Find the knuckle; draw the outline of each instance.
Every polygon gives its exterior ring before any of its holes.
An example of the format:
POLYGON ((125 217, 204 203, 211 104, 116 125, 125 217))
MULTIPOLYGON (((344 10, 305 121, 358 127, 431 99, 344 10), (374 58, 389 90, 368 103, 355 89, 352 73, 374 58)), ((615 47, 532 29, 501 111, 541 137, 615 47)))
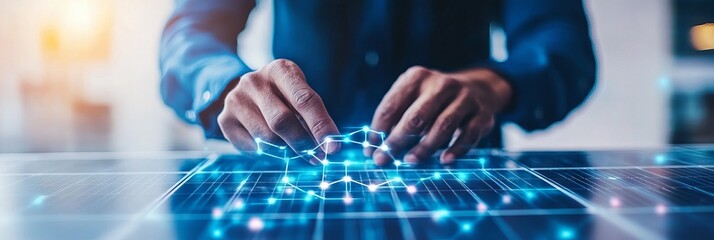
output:
POLYGON ((450 77, 445 77, 440 81, 439 88, 443 91, 454 91, 458 90, 460 85, 459 81, 454 78, 450 77))
POLYGON ((217 121, 219 125, 219 127, 223 128, 229 123, 228 114, 224 111, 220 113, 217 118, 217 121))
POLYGON ((319 100, 319 97, 316 92, 313 91, 309 89, 303 88, 304 89, 299 89, 294 92, 295 107, 300 108, 306 108, 313 107, 315 103, 319 100))
POLYGON ((231 106, 238 103, 239 102, 238 99, 239 98, 237 89, 233 89, 235 90, 232 90, 225 96, 224 101, 224 108, 228 106, 231 106))
POLYGON ((269 65, 271 69, 279 71, 284 71, 282 72, 293 70, 297 68, 297 65, 292 61, 285 59, 277 59, 272 62, 269 65))
POLYGON ((380 118, 384 118, 388 119, 393 117, 397 109, 397 107, 393 104, 386 104, 378 108, 377 112, 376 110, 376 115, 382 117, 380 118))
POLYGON ((268 125, 273 132, 282 132, 288 129, 293 122, 294 115, 292 113, 285 111, 281 111, 277 113, 272 115, 267 119, 268 125))
POLYGON ((267 142, 272 143, 278 143, 280 142, 280 138, 275 134, 271 131, 268 129, 258 128, 253 130, 255 136, 256 136, 267 142))
POLYGON ((411 66, 407 71, 408 73, 417 74, 427 74, 431 71, 430 70, 422 66, 411 66))
POLYGON ((408 119, 405 125, 405 129, 408 131, 415 131, 420 129, 424 127, 425 122, 423 117, 421 113, 417 112, 408 119))
POLYGON ((432 73, 431 72, 430 70, 424 67, 420 66, 413 66, 408 69, 405 73, 408 77, 409 80, 417 80, 422 78, 432 73))
POLYGON ((313 134, 315 137, 319 137, 325 134, 322 133, 324 133, 328 130, 329 124, 327 120, 322 119, 314 122, 311 127, 313 134))
POLYGON ((438 127, 438 130, 442 132, 446 131, 450 131, 456 127, 456 117, 452 115, 447 115, 449 116, 444 117, 440 123, 438 127))
POLYGON ((249 88, 252 89, 257 89, 261 88, 264 84, 259 74, 255 72, 251 72, 242 76, 238 84, 238 88, 241 89, 249 88))

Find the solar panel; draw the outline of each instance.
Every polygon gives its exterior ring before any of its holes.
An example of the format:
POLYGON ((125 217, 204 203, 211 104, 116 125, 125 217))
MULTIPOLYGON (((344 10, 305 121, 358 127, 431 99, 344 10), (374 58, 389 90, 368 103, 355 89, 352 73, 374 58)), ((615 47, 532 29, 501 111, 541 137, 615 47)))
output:
POLYGON ((504 238, 513 239, 648 238, 699 238, 713 235, 714 189, 714 147, 681 147, 648 150, 569 152, 508 152, 496 150, 474 150, 451 166, 441 166, 434 160, 421 165, 405 164, 376 167, 371 160, 362 156, 361 149, 347 147, 331 157, 329 163, 314 166, 299 158, 289 159, 264 156, 190 152, 122 153, 0 154, 0 237, 7 239, 72 238, 192 238, 215 239, 239 237, 244 238, 327 238, 366 239, 390 237, 397 238, 504 238))

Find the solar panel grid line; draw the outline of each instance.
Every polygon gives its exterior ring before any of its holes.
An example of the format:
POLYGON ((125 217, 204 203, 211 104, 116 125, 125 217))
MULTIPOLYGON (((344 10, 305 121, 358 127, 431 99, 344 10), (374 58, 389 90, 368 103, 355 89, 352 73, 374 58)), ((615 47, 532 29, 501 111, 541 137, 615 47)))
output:
POLYGON ((243 207, 245 203, 244 203, 242 199, 239 198, 239 196, 248 179, 251 177, 253 173, 251 173, 246 177, 244 178, 234 190, 233 193, 226 202, 223 207, 223 211, 225 212, 229 212, 234 210, 234 208, 241 207, 243 207))
POLYGON ((64 193, 67 189, 71 189, 74 187, 84 179, 85 178, 82 178, 77 181, 74 181, 69 184, 63 186, 47 194, 45 194, 46 198, 49 197, 54 198, 58 198, 58 200, 60 200, 64 197, 70 197, 74 195, 69 195, 61 194, 59 193, 64 193))
MULTIPOLYGON (((672 178, 669 178, 669 181, 684 185, 688 187, 703 193, 710 196, 710 197, 714 197, 714 193, 709 192, 698 187, 692 186, 688 184, 672 178)), ((667 179, 667 177, 652 173, 655 175, 659 177, 667 179)))
MULTIPOLYGON (((633 202, 640 201, 639 205, 648 204, 639 196, 633 194, 623 195, 613 191, 613 189, 626 189, 619 186, 612 185, 610 181, 600 182, 606 184, 611 185, 611 187, 605 187, 596 184, 599 182, 592 179, 600 180, 597 176, 591 176, 588 178, 584 178, 579 176, 573 175, 571 170, 570 172, 566 171, 561 174, 567 175, 563 177, 570 180, 579 185, 580 189, 587 189, 590 191, 590 195, 594 195, 599 193, 605 196, 610 196, 610 205, 617 205, 614 207, 618 207, 622 204, 622 200, 628 200, 625 202, 633 202)), ((628 179, 632 179, 632 177, 628 177, 622 178, 621 176, 620 180, 625 181, 628 179)), ((576 171, 579 172, 583 172, 583 174, 590 174, 590 171, 576 171)))
POLYGON ((644 169, 639 169, 639 171, 635 171, 634 174, 637 174, 642 177, 637 178, 633 178, 633 181, 639 183, 634 185, 637 187, 632 187, 627 190, 629 190, 637 192, 649 198, 652 202, 656 204, 666 202, 668 201, 666 199, 662 199, 661 194, 656 194, 652 192, 660 188, 661 184, 660 184, 662 179, 658 179, 648 171, 642 170, 644 169), (657 184, 654 182, 657 181, 657 184))
MULTIPOLYGON (((131 183, 123 184, 118 184, 119 178, 114 179, 106 179, 105 182, 101 182, 97 183, 96 181, 92 181, 93 186, 88 189, 87 188, 85 193, 77 194, 64 194, 67 195, 74 196, 78 198, 88 193, 91 195, 96 195, 97 192, 101 192, 110 187, 110 191, 102 196, 95 198, 97 200, 92 202, 94 204, 99 204, 105 201, 111 201, 111 199, 116 198, 122 191, 121 187, 128 188, 131 183), (111 188, 117 185, 121 188, 111 188), (111 183, 107 182, 111 180, 111 183)), ((141 176, 133 176, 132 179, 133 181, 141 176)))
MULTIPOLYGON (((714 177, 710 174, 714 169, 707 163, 712 157, 694 157, 689 153, 663 153, 635 152, 627 155, 633 162, 619 162, 602 158, 619 156, 607 153, 597 153, 591 161, 597 161, 595 166, 585 165, 569 166, 566 158, 542 156, 534 162, 545 162, 542 168, 530 161, 510 163, 487 164, 478 168, 480 156, 473 156, 461 167, 448 170, 433 167, 423 168, 401 165, 398 175, 395 168, 373 168, 370 161, 357 161, 348 168, 336 162, 328 167, 302 168, 290 166, 286 175, 282 165, 278 170, 244 167, 254 165, 235 161, 240 167, 227 169, 219 164, 199 170, 177 189, 184 189, 167 195, 172 200, 171 205, 146 202, 149 206, 162 206, 151 219, 206 219, 226 234, 247 233, 251 236, 275 237, 284 236, 314 236, 319 232, 324 239, 334 235, 335 230, 359 238, 384 235, 389 228, 403 237, 406 231, 421 236, 457 238, 473 233, 463 229, 490 227, 503 237, 514 239, 524 237, 524 226, 517 224, 528 216, 544 216, 543 220, 532 225, 557 230, 560 225, 585 235, 591 224, 576 220, 582 215, 611 224, 628 236, 637 237, 639 233, 623 230, 630 224, 643 227, 637 215, 650 216, 662 220, 670 213, 714 213, 714 177), (254 231, 247 227, 252 218, 263 219, 264 231, 254 231), (307 190, 315 190, 317 194, 311 201, 304 198, 307 190), (318 190, 323 178, 330 186, 324 191, 318 190), (412 231, 402 230, 402 221, 408 221, 412 231), (441 210, 449 214, 442 220, 435 220, 441 210), (654 160, 659 155, 668 157, 664 164, 654 160), (222 217, 212 216, 210 209, 219 209, 222 217), (579 202, 578 197, 596 207, 591 209, 579 202), (372 184, 384 186, 376 191, 369 191, 372 184), (423 227, 425 221, 436 229, 428 231, 423 227), (289 185, 280 180, 285 176, 292 177, 289 185), (613 207, 610 200, 613 196, 618 199, 617 207, 613 207), (437 229, 452 231, 447 233, 432 235, 437 229), (409 186, 416 186, 416 193, 409 193, 409 186), (343 196, 348 194, 353 202, 348 203, 343 196), (664 205, 666 215, 662 215, 659 207, 664 205), (318 215, 323 225, 315 225, 318 215), (341 180, 348 174, 352 181, 341 180), (394 181, 395 176, 400 176, 403 181, 394 181), (444 173, 438 179, 434 173, 444 173), (577 219, 571 223, 562 219, 577 219), (302 188, 305 192, 296 189, 290 185, 302 188), (345 222, 350 226, 335 225, 345 222), (270 205, 269 198, 277 201, 270 205), (234 207, 240 202, 243 208, 234 207), (396 203, 402 204, 400 212, 396 203), (479 203, 487 206, 482 210, 479 203)), ((27 167, 28 174, 0 175, 1 186, 34 186, 36 193, 49 196, 47 208, 63 207, 54 202, 84 202, 82 208, 102 208, 114 203, 120 198, 149 195, 171 180, 171 175, 123 173, 103 164, 93 164, 101 171, 116 171, 112 174, 84 173, 86 167, 69 175, 65 163, 62 167, 47 169, 58 173, 36 173, 27 167)), ((121 206, 120 211, 109 212, 112 218, 97 214, 96 219, 128 219, 138 208, 121 206)), ((41 221, 60 218, 45 214, 25 218, 31 221, 41 221)), ((84 217, 75 214, 74 219, 91 219, 91 215, 84 217)), ((202 234, 212 235, 208 227, 202 234)), ((63 211, 46 212, 55 215, 63 211)), ((147 220, 141 217, 136 224, 147 220)))
MULTIPOLYGON (((23 176, 19 176, 22 178, 18 179, 17 179, 9 183, 4 185, 0 185, 0 190, 2 190, 4 188, 8 188, 12 186, 16 185, 32 177, 32 176, 25 175, 23 176)), ((1 175, 0 177, 2 177, 1 175)))
MULTIPOLYGON (((158 207, 162 206, 168 199, 169 197, 173 196, 176 191, 194 177, 196 174, 215 162, 218 158, 219 155, 213 154, 208 156, 185 174, 162 194, 159 198, 151 202, 143 212, 142 216, 154 213, 158 207)), ((113 237, 120 236, 127 233, 130 228, 134 226, 127 226, 125 231, 121 231, 114 233, 109 234, 113 237)))
MULTIPOLYGON (((407 216, 405 215, 405 211, 401 201, 400 200, 397 193, 393 187, 391 181, 386 185, 390 185, 390 193, 398 219, 400 223, 400 228, 402 233, 402 237, 406 239, 415 239, 415 236, 413 235, 414 231, 409 221, 407 216)), ((390 179, 383 170, 381 173, 385 179, 390 179)))
POLYGON ((593 204, 589 201, 580 197, 575 193, 565 188, 559 184, 532 170, 526 169, 526 170, 534 175, 570 197, 584 206, 592 212, 608 220, 618 226, 620 226, 625 231, 637 238, 644 239, 662 239, 662 238, 622 217, 604 208, 599 207, 593 204))
POLYGON ((195 203, 191 207, 195 209, 201 209, 205 208, 211 199, 211 196, 220 196, 216 193, 222 188, 214 187, 214 186, 223 184, 228 178, 229 174, 219 174, 216 176, 211 174, 207 179, 207 181, 210 180, 210 185, 207 186, 205 190, 201 195, 199 199, 193 202, 195 203), (211 179, 214 178, 216 179, 211 179))

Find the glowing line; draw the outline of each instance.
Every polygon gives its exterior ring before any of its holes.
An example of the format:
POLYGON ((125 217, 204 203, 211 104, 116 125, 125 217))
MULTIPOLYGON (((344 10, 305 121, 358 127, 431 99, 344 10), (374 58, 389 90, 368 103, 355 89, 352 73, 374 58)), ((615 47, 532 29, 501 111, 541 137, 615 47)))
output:
MULTIPOLYGON (((299 154, 293 157, 288 157, 289 147, 266 142, 259 138, 254 139, 257 146, 257 153, 261 155, 284 160, 286 165, 283 172, 285 177, 289 177, 289 164, 292 159, 309 157, 318 160, 322 165, 322 182, 325 182, 327 173, 327 167, 330 163, 327 153, 323 159, 316 156, 316 151, 323 146, 328 150, 331 142, 350 143, 383 150, 396 164, 395 172, 399 176, 399 165, 408 165, 399 161, 395 160, 384 140, 386 133, 373 130, 366 126, 359 130, 342 135, 328 135, 325 139, 312 149, 297 151, 299 154), (373 133, 380 136, 381 142, 377 146, 368 142, 368 135, 373 133), (352 135, 363 133, 364 142, 358 142, 351 139, 352 135), (282 157, 267 151, 266 147, 279 149, 282 153, 282 157)), ((370 185, 350 178, 350 180, 342 179, 328 183, 328 186, 341 182, 345 182, 345 190, 346 194, 350 192, 349 184, 353 182, 361 186, 369 188, 370 185)), ((405 187, 409 186, 399 177, 398 177, 373 186, 380 187, 385 186, 390 183, 396 181, 400 182, 405 187)), ((300 188, 289 182, 285 182, 285 184, 294 187, 296 190, 307 193, 304 189, 300 188)), ((348 162, 344 162, 345 170, 345 176, 349 176, 348 162)), ((323 196, 313 195, 319 198, 326 199, 323 196)), ((421 183, 425 179, 420 179, 417 184, 421 183)), ((325 188, 320 190, 324 194, 325 188)), ((390 185, 386 187, 395 188, 390 185)))

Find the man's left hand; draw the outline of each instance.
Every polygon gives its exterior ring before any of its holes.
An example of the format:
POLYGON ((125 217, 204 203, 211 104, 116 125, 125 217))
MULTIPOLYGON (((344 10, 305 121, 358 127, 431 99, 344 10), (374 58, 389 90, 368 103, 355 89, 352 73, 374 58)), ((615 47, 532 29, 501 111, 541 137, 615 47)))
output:
MULTIPOLYGON (((441 162, 445 164, 452 163, 456 158, 465 154, 494 127, 496 114, 510 102, 512 88, 504 79, 491 70, 482 68, 453 73, 445 73, 417 66, 409 69, 399 77, 385 96, 376 110, 371 125, 372 129, 383 132, 388 135, 384 143, 390 148, 386 150, 365 148, 365 156, 372 156, 377 165, 384 165, 390 163, 392 159, 391 154, 404 154, 404 162, 416 163, 429 159, 439 148, 449 143, 448 147, 440 156, 441 162)), ((372 133, 369 139, 373 146, 379 144, 381 140, 380 136, 372 133)))

